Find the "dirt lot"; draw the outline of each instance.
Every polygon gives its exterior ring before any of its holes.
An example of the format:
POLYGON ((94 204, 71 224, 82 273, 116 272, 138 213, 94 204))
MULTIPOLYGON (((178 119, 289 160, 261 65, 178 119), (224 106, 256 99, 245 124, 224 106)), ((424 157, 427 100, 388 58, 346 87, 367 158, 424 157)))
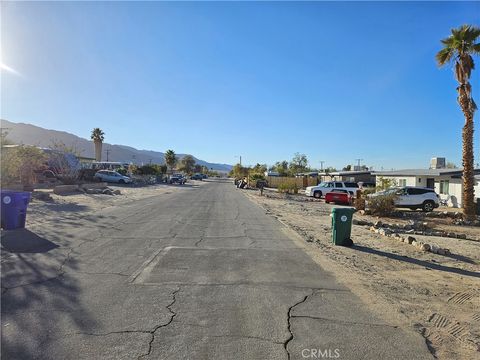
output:
MULTIPOLYGON (((424 336, 433 355, 440 359, 471 359, 480 357, 480 227, 454 225, 454 220, 426 217, 422 213, 408 214, 427 223, 430 229, 467 234, 467 239, 461 239, 432 236, 413 235, 417 240, 450 249, 451 255, 447 256, 421 251, 416 247, 392 238, 370 231, 369 226, 352 225, 352 238, 355 244, 352 248, 331 245, 331 210, 334 206, 318 201, 307 201, 303 195, 285 195, 267 190, 262 198, 258 191, 242 190, 254 201, 263 207, 267 213, 277 218, 301 236, 305 248, 324 267, 331 271, 379 315, 399 326, 414 328, 424 336)), ((409 222, 408 218, 380 219, 386 222, 402 225, 409 222)), ((354 219, 375 222, 377 217, 355 214, 354 219)))

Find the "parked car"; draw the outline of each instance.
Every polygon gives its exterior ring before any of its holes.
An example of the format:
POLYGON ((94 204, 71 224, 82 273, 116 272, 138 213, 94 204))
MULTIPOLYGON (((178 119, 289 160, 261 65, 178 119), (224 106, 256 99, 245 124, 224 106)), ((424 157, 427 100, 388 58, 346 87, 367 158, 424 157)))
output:
POLYGON ((133 181, 130 177, 122 175, 119 173, 115 171, 107 170, 100 170, 95 173, 94 178, 99 180, 101 181, 115 183, 124 184, 128 184, 133 182, 133 181))
POLYGON ((348 190, 344 189, 334 189, 326 194, 325 195, 325 203, 329 203, 332 202, 336 204, 338 204, 351 205, 352 203, 353 196, 348 190))
POLYGON ((353 182, 330 182, 323 182, 316 186, 307 187, 304 194, 310 197, 320 198, 326 194, 336 189, 342 189, 347 190, 350 194, 354 196, 359 188, 358 184, 353 182))
POLYGON ((186 183, 186 179, 180 174, 176 174, 171 176, 170 177, 168 181, 169 184, 178 184, 182 185, 186 183))
POLYGON ((193 180, 198 180, 202 181, 204 178, 203 174, 199 173, 197 173, 191 176, 192 181, 193 180))
POLYGON ((399 208, 408 208, 413 210, 420 209, 426 212, 430 212, 439 207, 439 195, 435 193, 434 189, 423 187, 411 187, 409 186, 403 187, 394 188, 368 195, 368 198, 392 194, 396 195, 396 199, 394 201, 395 206, 399 208))

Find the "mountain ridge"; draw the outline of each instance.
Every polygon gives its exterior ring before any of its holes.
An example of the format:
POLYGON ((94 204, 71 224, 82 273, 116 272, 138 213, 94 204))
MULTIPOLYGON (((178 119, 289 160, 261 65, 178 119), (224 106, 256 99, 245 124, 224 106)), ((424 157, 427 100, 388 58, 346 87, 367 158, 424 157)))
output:
MULTIPOLYGON (((38 126, 26 123, 16 123, 1 118, 1 128, 7 130, 8 134, 7 138, 12 142, 43 147, 47 147, 51 146, 53 141, 59 141, 68 146, 73 146, 80 152, 81 156, 94 158, 94 146, 92 141, 62 130, 48 129, 38 126)), ((140 150, 128 145, 118 144, 111 144, 104 142, 103 147, 102 161, 106 161, 106 150, 108 150, 108 161, 132 162, 139 164, 146 164, 151 163, 164 164, 164 153, 157 151, 144 149, 140 150)), ((227 172, 232 169, 232 165, 217 163, 213 163, 201 160, 192 155, 197 164, 204 166, 216 171, 227 172)), ((176 154, 180 159, 189 154, 176 154)))

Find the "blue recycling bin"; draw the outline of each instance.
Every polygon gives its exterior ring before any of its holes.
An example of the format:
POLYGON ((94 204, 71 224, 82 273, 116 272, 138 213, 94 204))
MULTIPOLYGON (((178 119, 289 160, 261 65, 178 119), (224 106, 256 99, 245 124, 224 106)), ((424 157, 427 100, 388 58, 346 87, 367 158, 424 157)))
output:
POLYGON ((31 194, 29 192, 25 192, 5 190, 0 190, 1 204, 1 227, 5 230, 10 230, 25 227, 26 215, 27 208, 30 201, 31 194))

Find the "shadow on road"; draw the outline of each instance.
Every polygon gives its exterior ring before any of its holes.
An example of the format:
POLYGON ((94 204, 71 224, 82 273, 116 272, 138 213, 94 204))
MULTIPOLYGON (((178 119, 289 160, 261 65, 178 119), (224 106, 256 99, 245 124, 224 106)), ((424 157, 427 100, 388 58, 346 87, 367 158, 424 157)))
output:
POLYGON ((433 263, 426 261, 421 260, 399 255, 378 250, 358 245, 353 245, 352 249, 367 253, 385 257, 395 260, 401 261, 413 264, 430 269, 435 270, 458 274, 465 276, 480 278, 480 272, 476 272, 457 268, 433 263))
POLYGON ((77 260, 73 258, 71 249, 57 245, 62 243, 61 239, 54 236, 50 240, 25 229, 12 231, 2 232, 1 273, 2 288, 1 301, 1 326, 2 330, 1 349, 1 359, 32 359, 41 358, 40 349, 57 340, 65 330, 62 326, 66 324, 73 324, 78 331, 87 331, 97 323, 80 301, 82 289, 77 279, 66 275, 66 271, 78 269, 77 260))
POLYGON ((26 229, 20 229, 7 231, 2 232, 1 243, 1 251, 7 251, 13 253, 42 253, 47 252, 53 249, 58 248, 58 245, 46 239, 41 237, 34 233, 26 229))

